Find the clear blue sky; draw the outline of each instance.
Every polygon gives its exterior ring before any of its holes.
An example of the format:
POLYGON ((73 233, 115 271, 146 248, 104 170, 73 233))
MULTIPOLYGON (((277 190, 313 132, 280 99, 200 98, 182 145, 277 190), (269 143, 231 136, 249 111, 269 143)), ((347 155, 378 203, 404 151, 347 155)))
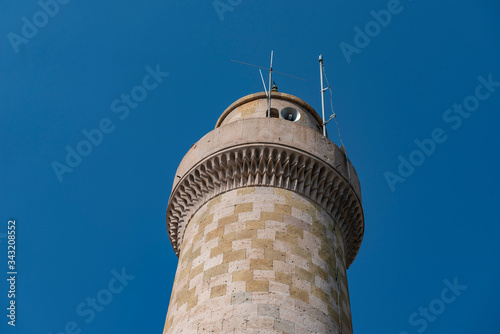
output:
MULTIPOLYGON (((17 327, 7 326, 8 287, 4 278, 0 284, 0 333, 46 333, 75 332, 88 333, 162 333, 177 261, 166 232, 165 213, 176 166, 193 143, 212 130, 219 115, 232 102, 245 95, 263 90, 257 69, 229 62, 229 58, 267 66, 271 49, 275 54, 275 69, 305 78, 307 82, 275 75, 280 91, 298 96, 320 111, 318 55, 324 54, 327 75, 334 88, 333 102, 346 148, 361 180, 366 229, 362 247, 348 274, 355 333, 498 333, 499 205, 500 43, 500 4, 494 0, 432 1, 428 0, 374 1, 237 1, 217 13, 211 1, 73 1, 45 7, 51 15, 39 13, 42 7, 34 0, 1 3, 0 38, 0 239, 2 278, 7 274, 7 219, 17 220, 17 327), (442 295, 442 291, 456 280, 467 289, 442 295), (85 156, 66 163, 67 149, 84 151, 85 156), (108 303, 94 311, 87 303, 97 297, 108 303), (86 147, 84 129, 96 144, 86 147), (139 102, 121 100, 132 93, 139 102), (419 315, 431 306, 435 314, 419 315), (156 79, 144 76, 157 70, 156 79), (415 140, 427 144, 420 150, 415 140)), ((328 126, 331 139, 339 143, 333 122, 328 126)))

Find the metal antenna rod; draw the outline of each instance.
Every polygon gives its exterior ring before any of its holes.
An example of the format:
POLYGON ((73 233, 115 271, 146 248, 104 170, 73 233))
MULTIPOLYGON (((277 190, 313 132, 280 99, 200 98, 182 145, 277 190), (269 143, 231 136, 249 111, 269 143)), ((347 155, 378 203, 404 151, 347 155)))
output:
POLYGON ((272 74, 273 68, 272 70, 273 58, 273 51, 271 51, 271 56, 269 72, 269 80, 268 99, 268 108, 267 117, 271 117, 271 88, 272 78, 272 74))
POLYGON ((323 59, 322 55, 319 56, 320 70, 321 92, 322 115, 322 124, 323 136, 326 137, 326 131, 325 112, 324 98, 324 94, 325 88, 324 90, 323 75, 324 70, 323 67, 323 59))
MULTIPOLYGON (((272 50, 271 52, 270 67, 268 68, 263 67, 256 65, 243 62, 231 59, 230 60, 230 61, 246 65, 255 67, 260 69, 264 69, 269 71, 269 88, 267 92, 266 93, 268 100, 268 104, 267 117, 271 117, 271 99, 272 85, 271 87, 272 79, 272 73, 274 72, 288 76, 294 78, 305 81, 307 81, 307 80, 294 76, 284 73, 276 71, 273 70, 273 56, 274 52, 272 50)), ((260 72, 262 81, 263 81, 264 89, 266 92, 266 89, 262 74, 262 72, 260 72)))
POLYGON ((265 81, 264 81, 261 69, 259 69, 260 74, 264 89, 264 90, 266 94, 266 96, 268 95, 267 90, 265 85, 265 81))

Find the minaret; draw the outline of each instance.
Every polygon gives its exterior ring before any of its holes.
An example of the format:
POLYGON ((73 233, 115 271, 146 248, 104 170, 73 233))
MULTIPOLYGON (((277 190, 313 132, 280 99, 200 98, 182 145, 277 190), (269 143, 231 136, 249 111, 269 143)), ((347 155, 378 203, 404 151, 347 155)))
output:
POLYGON ((249 333, 261 334, 274 333, 353 333, 346 270, 356 257, 362 240, 364 225, 359 179, 346 154, 322 133, 322 120, 311 106, 297 97, 272 90, 271 117, 267 117, 268 109, 266 92, 251 94, 236 101, 222 113, 214 129, 192 146, 179 165, 175 177, 166 217, 169 236, 179 260, 163 333, 249 333))

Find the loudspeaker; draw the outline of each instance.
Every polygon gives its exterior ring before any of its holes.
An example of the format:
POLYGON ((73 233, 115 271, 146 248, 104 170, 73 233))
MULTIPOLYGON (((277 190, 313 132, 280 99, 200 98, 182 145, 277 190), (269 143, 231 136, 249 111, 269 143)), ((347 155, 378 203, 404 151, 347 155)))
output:
POLYGON ((281 110, 281 117, 286 120, 288 120, 294 122, 300 119, 300 112, 294 108, 290 107, 286 107, 281 110))

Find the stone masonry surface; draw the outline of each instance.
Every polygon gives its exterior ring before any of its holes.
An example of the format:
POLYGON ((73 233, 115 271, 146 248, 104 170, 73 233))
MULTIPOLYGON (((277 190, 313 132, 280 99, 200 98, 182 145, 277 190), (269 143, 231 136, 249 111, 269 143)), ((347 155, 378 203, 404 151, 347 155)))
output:
POLYGON ((341 231, 335 225, 333 218, 319 206, 302 195, 287 189, 257 186, 230 190, 208 201, 196 211, 187 225, 181 247, 178 266, 165 325, 164 333, 174 334, 217 333, 339 333, 341 328, 343 334, 353 333, 346 272, 345 246, 341 231))

